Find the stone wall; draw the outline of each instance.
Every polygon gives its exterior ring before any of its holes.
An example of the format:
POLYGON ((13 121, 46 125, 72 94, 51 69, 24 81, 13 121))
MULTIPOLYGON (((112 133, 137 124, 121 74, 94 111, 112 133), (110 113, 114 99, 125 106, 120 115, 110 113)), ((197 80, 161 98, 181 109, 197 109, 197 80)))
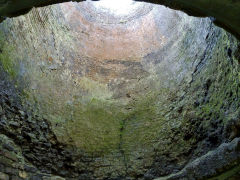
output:
POLYGON ((239 111, 239 68, 240 56, 239 43, 235 37, 215 26, 210 18, 196 18, 159 6, 142 6, 142 11, 136 17, 134 13, 124 17, 100 20, 107 15, 102 12, 98 13, 101 17, 92 17, 89 12, 95 9, 90 2, 80 6, 76 3, 67 3, 32 10, 26 15, 6 20, 0 26, 1 37, 0 46, 1 51, 0 58, 1 65, 0 76, 0 142, 1 146, 0 177, 12 179, 62 179, 58 176, 68 179, 152 179, 174 174, 170 177, 188 178, 193 176, 197 179, 213 177, 237 167, 239 159, 238 145, 240 112, 239 111), (229 150, 233 156, 226 163, 215 162, 204 155, 208 153, 215 155, 227 144, 235 150, 229 150), (139 53, 120 53, 115 57, 111 54, 114 48, 121 48, 120 36, 124 41, 124 49, 133 50, 135 45, 139 53), (202 169, 198 167, 198 161, 205 163, 215 170, 200 174, 202 169), (193 168, 197 173, 193 175, 185 172, 193 168), (138 48, 140 43, 144 48, 138 48), (138 42, 137 45, 130 42, 138 42))
MULTIPOLYGON (((240 33, 239 26, 240 28, 240 13, 239 8, 240 10, 240 4, 238 0, 233 1, 231 0, 208 0, 204 1, 200 0, 196 0, 193 2, 190 0, 150 0, 135 0, 138 1, 142 1, 147 2, 164 5, 177 10, 181 10, 189 14, 189 15, 205 17, 212 17, 215 21, 216 24, 224 28, 239 37, 240 33)), ((38 0, 24 0, 18 1, 6 0, 1 2, 0 14, 2 21, 6 16, 10 17, 17 16, 29 12, 33 6, 34 7, 45 6, 57 3, 66 2, 68 0, 50 0, 45 2, 38 0)), ((76 0, 79 2, 83 0, 76 0)))

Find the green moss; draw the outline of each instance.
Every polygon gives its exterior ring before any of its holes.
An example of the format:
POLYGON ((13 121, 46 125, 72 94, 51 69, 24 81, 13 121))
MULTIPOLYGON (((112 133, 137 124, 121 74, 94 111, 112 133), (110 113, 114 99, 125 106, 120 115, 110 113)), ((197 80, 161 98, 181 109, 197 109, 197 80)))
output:
POLYGON ((137 150, 138 151, 144 148, 146 150, 152 147, 154 143, 152 142, 156 142, 159 136, 162 127, 166 119, 162 116, 161 116, 160 112, 163 113, 165 108, 163 107, 158 107, 158 103, 161 104, 158 93, 153 92, 143 96, 139 97, 139 98, 128 105, 128 109, 132 109, 128 113, 124 123, 123 140, 123 147, 126 153, 129 154, 137 150))
POLYGON ((81 148, 90 153, 103 153, 105 154, 114 151, 118 148, 119 142, 120 131, 119 127, 119 123, 125 118, 125 114, 115 106, 109 106, 105 103, 98 100, 96 100, 84 105, 80 103, 74 105, 72 109, 72 115, 71 120, 68 120, 66 128, 68 132, 68 134, 76 145, 81 148))
POLYGON ((0 33, 0 47, 1 51, 0 56, 0 61, 4 69, 12 78, 16 78, 17 74, 17 63, 15 58, 14 57, 14 50, 12 46, 7 43, 5 38, 3 34, 4 33, 0 33))
POLYGON ((239 175, 240 169, 240 165, 237 166, 231 169, 226 172, 225 172, 220 175, 209 179, 210 180, 227 180, 234 179, 232 180, 236 179, 234 177, 236 174, 239 179, 239 177, 240 173, 239 175))
POLYGON ((14 64, 14 63, 10 57, 10 55, 4 50, 5 51, 1 54, 0 55, 0 61, 2 64, 5 71, 9 73, 8 74, 12 77, 15 78, 17 74, 16 69, 16 64, 14 64))

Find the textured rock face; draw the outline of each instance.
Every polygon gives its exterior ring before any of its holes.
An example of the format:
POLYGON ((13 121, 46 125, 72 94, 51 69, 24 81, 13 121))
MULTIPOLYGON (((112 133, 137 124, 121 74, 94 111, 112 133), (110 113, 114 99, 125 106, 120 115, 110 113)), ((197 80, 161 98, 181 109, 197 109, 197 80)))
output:
POLYGON ((0 43, 1 51, 0 57, 1 67, 0 115, 1 145, 0 177, 9 178, 32 179, 152 179, 160 177, 169 178, 207 178, 216 176, 235 167, 239 162, 239 108, 239 61, 240 57, 239 42, 231 35, 214 25, 210 18, 198 18, 190 17, 183 13, 160 6, 134 3, 131 13, 118 15, 112 14, 90 2, 80 3, 71 2, 32 10, 26 15, 6 20, 0 25, 1 39, 0 43), (226 151, 231 151, 224 162, 213 161, 219 157, 226 151), (206 163, 212 170, 198 168, 206 163), (193 169, 197 172, 195 174, 187 173, 193 169))
MULTIPOLYGON (((191 0, 135 0, 137 1, 141 1, 159 4, 168 6, 168 7, 186 12, 190 15, 205 17, 212 17, 215 19, 215 23, 225 28, 239 37, 240 33, 239 26, 240 28, 240 2, 237 0, 195 0, 194 2, 191 0)), ((21 0, 17 1, 9 0, 2 0, 0 3, 1 4, 0 9, 0 14, 3 20, 5 16, 10 17, 26 13, 33 7, 45 6, 51 4, 63 2, 67 2, 69 0, 50 0, 46 1, 34 0, 21 0)), ((83 0, 77 0, 79 2, 83 0)))
POLYGON ((183 179, 187 177, 189 179, 203 179, 209 176, 209 177, 213 175, 217 174, 217 171, 222 169, 230 163, 228 162, 232 162, 236 163, 237 167, 230 171, 212 179, 235 179, 239 178, 239 167, 238 162, 234 162, 239 158, 240 154, 239 151, 239 147, 240 143, 239 138, 235 138, 231 143, 224 143, 216 149, 213 151, 208 152, 208 153, 192 162, 189 163, 184 169, 179 172, 175 174, 173 174, 167 177, 159 178, 156 180, 173 179, 183 179), (195 170, 198 169, 197 171, 195 170))
POLYGON ((146 0, 146 2, 150 2, 165 5, 171 8, 184 11, 190 15, 197 16, 204 16, 212 17, 214 20, 215 24, 216 24, 228 30, 239 38, 240 32, 240 28, 239 30, 240 24, 240 2, 237 0, 204 0, 206 1, 198 0, 193 1, 189 0, 146 0))

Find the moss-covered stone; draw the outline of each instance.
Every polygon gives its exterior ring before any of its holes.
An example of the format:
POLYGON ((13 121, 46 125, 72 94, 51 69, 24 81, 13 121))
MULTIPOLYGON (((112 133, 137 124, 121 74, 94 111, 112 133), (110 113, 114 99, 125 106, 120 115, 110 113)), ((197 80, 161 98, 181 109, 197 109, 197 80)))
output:
MULTIPOLYGON (((216 148, 225 141, 229 141, 240 135, 238 128, 233 128, 239 126, 239 69, 238 42, 233 36, 214 26, 209 19, 195 19, 179 12, 174 12, 163 7, 157 7, 138 18, 139 23, 151 21, 153 36, 160 42, 155 48, 149 48, 140 59, 135 58, 103 60, 94 58, 86 55, 88 49, 82 45, 80 40, 91 42, 91 33, 96 33, 93 27, 104 28, 96 21, 86 22, 90 17, 75 10, 81 7, 76 3, 58 5, 32 10, 29 14, 16 18, 6 20, 0 27, 3 39, 0 43, 2 50, 0 56, 2 79, 5 83, 0 94, 2 98, 1 105, 1 127, 5 135, 13 139, 22 151, 19 156, 23 158, 23 166, 29 161, 44 173, 60 175, 70 179, 112 179, 116 178, 125 179, 151 179, 180 171, 188 163, 216 148), (71 6, 77 15, 77 19, 81 19, 80 23, 75 21, 63 13, 71 6), (78 30, 91 27, 87 33, 78 30), (166 30, 161 26, 166 22, 166 30), (163 18, 157 19, 161 12, 163 18), (172 28, 172 23, 177 27, 172 28)), ((123 32, 135 27, 133 21, 117 25, 123 32)), ((13 158, 2 161, 9 166, 20 157, 13 158)), ((21 169, 17 176, 26 176, 25 169, 21 169)), ((110 25, 108 30, 112 30, 110 25)))

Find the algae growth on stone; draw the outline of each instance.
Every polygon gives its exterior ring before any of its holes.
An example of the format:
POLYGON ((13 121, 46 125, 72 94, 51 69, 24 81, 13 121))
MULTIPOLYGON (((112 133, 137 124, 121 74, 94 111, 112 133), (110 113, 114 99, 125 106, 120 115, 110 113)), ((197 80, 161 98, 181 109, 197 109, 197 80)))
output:
POLYGON ((68 179, 152 179, 173 174, 173 177, 179 178, 176 172, 182 173, 180 177, 201 179, 216 176, 234 167, 240 155, 233 150, 232 154, 237 158, 210 166, 218 173, 208 174, 199 173, 201 169, 191 164, 199 160, 202 164, 206 161, 202 156, 218 148, 223 142, 232 147, 231 141, 239 136, 239 89, 240 85, 239 62, 239 41, 233 36, 213 24, 210 18, 195 18, 178 11, 171 10, 165 7, 148 4, 139 5, 140 9, 122 17, 111 17, 104 11, 97 11, 91 2, 78 3, 72 2, 39 8, 35 8, 25 15, 5 20, 0 26, 1 38, 0 42, 1 82, 0 126, 2 135, 0 141, 12 147, 4 147, 8 161, 0 161, 4 168, 2 176, 20 177, 24 179, 38 178, 42 179, 57 176, 68 179), (195 167, 196 174, 185 173, 184 168, 195 167), (16 173, 9 174, 5 167, 9 168, 16 173), (14 153, 8 153, 13 148, 14 153))

